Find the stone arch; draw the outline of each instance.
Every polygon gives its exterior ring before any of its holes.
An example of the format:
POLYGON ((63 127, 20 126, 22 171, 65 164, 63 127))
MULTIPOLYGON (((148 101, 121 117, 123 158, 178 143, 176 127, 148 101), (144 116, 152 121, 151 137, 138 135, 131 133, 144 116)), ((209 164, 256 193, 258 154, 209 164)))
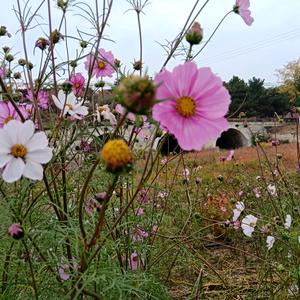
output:
POLYGON ((217 140, 215 145, 221 149, 236 149, 242 147, 249 146, 249 142, 248 140, 242 132, 234 128, 231 128, 226 131, 223 131, 221 135, 217 140))

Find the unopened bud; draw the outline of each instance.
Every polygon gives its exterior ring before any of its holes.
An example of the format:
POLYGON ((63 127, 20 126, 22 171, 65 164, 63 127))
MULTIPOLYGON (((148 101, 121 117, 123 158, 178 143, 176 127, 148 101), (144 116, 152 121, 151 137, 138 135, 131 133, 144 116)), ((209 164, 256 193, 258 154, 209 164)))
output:
POLYGON ((19 72, 17 72, 13 74, 14 79, 17 79, 15 80, 20 79, 21 79, 21 73, 19 72))
POLYGON ((119 59, 115 59, 114 62, 114 64, 116 68, 120 68, 121 64, 120 60, 119 59))
POLYGON ((51 33, 51 39, 53 44, 55 44, 59 42, 61 38, 62 40, 63 38, 63 37, 60 32, 56 29, 51 33))
POLYGON ((6 54, 5 57, 5 58, 8 62, 12 62, 14 60, 14 56, 10 54, 6 54))
POLYGON ((25 66, 26 64, 26 60, 22 58, 18 60, 18 64, 21 66, 25 66))
POLYGON ((42 51, 46 49, 50 44, 49 40, 43 37, 41 37, 36 41, 35 46, 36 47, 37 47, 42 50, 42 51))
POLYGON ((120 97, 120 103, 124 106, 130 111, 134 113, 140 114, 144 114, 151 109, 155 102, 155 95, 156 87, 152 81, 146 76, 141 77, 132 75, 121 80, 119 85, 117 89, 117 93, 120 97))
POLYGON ((101 80, 101 81, 96 82, 95 85, 96 88, 103 88, 105 86, 105 82, 101 80))
POLYGON ((87 48, 88 44, 88 42, 83 40, 81 40, 80 43, 80 47, 84 49, 85 48, 87 48))
POLYGON ((203 30, 198 22, 194 22, 194 23, 191 28, 187 31, 186 35, 186 39, 190 44, 191 45, 195 45, 199 44, 202 40, 203 36, 203 30))
POLYGON ((12 238, 16 239, 20 239, 24 236, 24 232, 23 229, 19 223, 15 223, 11 225, 10 225, 8 229, 8 233, 12 238))
POLYGON ((134 70, 138 71, 142 69, 142 67, 143 63, 140 61, 134 61, 133 66, 134 70))
POLYGON ((6 54, 10 52, 10 47, 6 46, 5 46, 2 48, 4 53, 6 54))

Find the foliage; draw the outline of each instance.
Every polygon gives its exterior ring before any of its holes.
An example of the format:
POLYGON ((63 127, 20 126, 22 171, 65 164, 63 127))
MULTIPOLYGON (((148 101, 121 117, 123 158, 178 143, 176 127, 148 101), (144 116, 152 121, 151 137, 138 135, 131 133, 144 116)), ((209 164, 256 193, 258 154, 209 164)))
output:
POLYGON ((229 115, 231 117, 238 117, 242 113, 247 117, 261 117, 259 118, 273 117, 275 112, 279 115, 282 115, 286 113, 290 110, 290 107, 287 94, 280 92, 279 88, 266 88, 264 85, 264 80, 255 77, 251 79, 247 83, 242 79, 238 78, 237 76, 233 76, 233 77, 228 83, 224 83, 228 90, 231 96, 232 101, 230 106, 229 115))

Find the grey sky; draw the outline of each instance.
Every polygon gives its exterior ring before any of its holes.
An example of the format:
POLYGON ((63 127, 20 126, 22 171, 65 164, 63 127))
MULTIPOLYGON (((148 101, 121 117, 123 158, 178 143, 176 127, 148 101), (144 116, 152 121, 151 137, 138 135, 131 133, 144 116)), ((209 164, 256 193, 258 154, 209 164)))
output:
MULTIPOLYGON (((275 70, 281 67, 288 62, 300 57, 300 0, 250 0, 252 14, 255 23, 249 28, 238 15, 232 13, 225 21, 207 47, 196 60, 199 66, 208 66, 224 80, 230 79, 235 74, 247 80, 254 76, 266 79, 266 83, 276 83, 275 70)), ((150 74, 158 72, 165 58, 165 53, 156 41, 163 43, 165 39, 171 40, 176 36, 182 27, 189 12, 195 0, 153 0, 145 9, 146 15, 142 15, 142 27, 144 42, 144 60, 150 74)), ((115 0, 112 15, 105 35, 114 40, 114 43, 105 41, 102 45, 106 50, 111 50, 117 58, 127 65, 139 57, 138 33, 135 13, 131 11, 124 13, 131 6, 124 0, 115 0)), ((201 24, 204 30, 204 40, 208 37, 225 13, 231 10, 235 0, 210 0, 209 4, 197 19, 201 24)), ((6 25, 12 34, 17 31, 17 23, 12 8, 16 4, 16 0, 9 0, 2 3, 0 15, 1 19, 1 25, 6 25)), ((69 13, 68 25, 70 34, 76 34, 76 27, 88 32, 90 26, 78 16, 74 16, 75 10, 69 13)), ((39 28, 28 32, 29 54, 32 61, 38 60, 33 55, 33 43, 39 36, 43 35, 39 28)), ((14 46, 15 53, 21 49, 20 33, 12 39, 1 38, 1 46, 5 45, 14 46)), ((52 1, 53 7, 54 22, 53 29, 58 26, 60 12, 55 7, 56 1, 52 1)), ((57 50, 60 56, 65 57, 64 45, 58 45, 57 50)), ((75 45, 71 43, 70 53, 71 60, 76 56, 75 45)), ((168 69, 181 62, 181 57, 169 64, 168 69)), ((30 0, 31 5, 35 7, 39 4, 40 0, 30 0)), ((89 0, 85 2, 92 4, 93 0, 89 0)), ((43 12, 43 16, 47 21, 47 16, 43 12)), ((204 0, 199 2, 204 4, 204 0)), ((36 51, 36 56, 40 55, 36 51)))

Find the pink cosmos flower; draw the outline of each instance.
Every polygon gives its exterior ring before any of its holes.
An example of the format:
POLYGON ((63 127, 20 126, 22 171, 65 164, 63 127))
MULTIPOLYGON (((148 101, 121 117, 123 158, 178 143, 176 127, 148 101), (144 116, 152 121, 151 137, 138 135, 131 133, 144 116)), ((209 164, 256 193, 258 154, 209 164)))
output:
POLYGON ((148 204, 150 200, 149 196, 147 192, 147 190, 143 189, 142 189, 139 194, 139 200, 140 204, 148 204))
POLYGON ((129 267, 132 271, 136 271, 139 267, 140 263, 139 265, 139 256, 137 252, 135 250, 131 255, 129 261, 129 267))
POLYGON ((145 241, 144 240, 145 237, 146 239, 149 235, 149 233, 144 230, 141 225, 138 224, 133 230, 130 235, 132 241, 141 242, 145 241))
POLYGON ((230 150, 227 157, 226 158, 227 161, 231 161, 234 157, 235 150, 230 150))
POLYGON ((184 150, 200 150, 205 143, 220 136, 221 132, 228 129, 228 123, 224 116, 227 113, 230 102, 230 96, 228 92, 225 88, 220 78, 213 74, 210 68, 198 68, 194 62, 186 62, 185 64, 175 67, 171 73, 165 69, 155 77, 155 82, 158 86, 157 91, 157 99, 161 101, 153 107, 153 118, 160 123, 161 127, 165 129, 175 136, 178 141, 180 147, 184 150))
MULTIPOLYGON (((10 102, 0 101, 0 128, 1 128, 10 121, 13 120, 21 120, 20 116, 19 115, 13 106, 10 102)), ((27 119, 29 115, 24 106, 18 105, 18 107, 25 119, 27 119)))
POLYGON ((24 232, 22 226, 21 227, 20 223, 13 223, 15 224, 11 224, 8 229, 8 233, 11 237, 15 239, 19 239, 23 237, 24 236, 24 232))
POLYGON ((140 207, 135 210, 135 214, 136 216, 140 216, 144 214, 144 212, 143 208, 140 207))
POLYGON ((240 15, 244 21, 248 26, 251 26, 254 20, 252 16, 251 17, 251 12, 249 9, 250 5, 250 1, 248 0, 236 0, 236 3, 233 10, 234 10, 234 12, 240 15))
POLYGON ((0 67, 0 77, 3 78, 6 76, 6 71, 5 67, 0 67))
POLYGON ((77 74, 73 74, 70 79, 69 82, 72 86, 72 90, 75 95, 76 96, 78 97, 82 95, 82 92, 84 88, 85 80, 85 79, 81 73, 75 73, 77 74))
MULTIPOLYGON (((38 93, 37 98, 37 102, 38 106, 44 109, 48 109, 48 95, 47 91, 43 90, 40 90, 38 93)), ((33 94, 31 90, 28 90, 28 92, 27 99, 31 101, 32 102, 34 102, 33 98, 33 94)))
MULTIPOLYGON (((115 60, 113 55, 111 51, 107 51, 107 53, 104 49, 100 48, 96 57, 96 58, 92 72, 91 71, 92 76, 96 76, 97 78, 102 77, 112 77, 112 75, 115 71, 114 66, 114 62, 115 60)), ((88 72, 89 71, 95 58, 95 53, 91 53, 93 54, 88 55, 87 60, 85 63, 85 68, 88 72)))

